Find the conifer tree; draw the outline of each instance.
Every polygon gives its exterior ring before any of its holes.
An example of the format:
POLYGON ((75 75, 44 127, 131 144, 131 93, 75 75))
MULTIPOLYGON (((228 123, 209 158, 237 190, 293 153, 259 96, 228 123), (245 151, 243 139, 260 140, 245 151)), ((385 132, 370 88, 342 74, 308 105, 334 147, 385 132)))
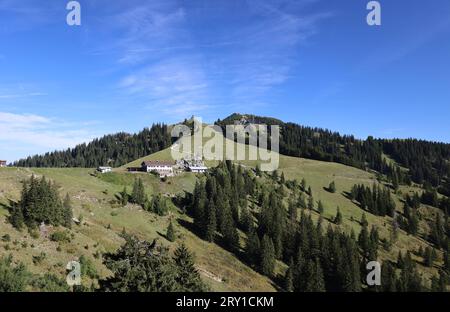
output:
POLYGON ((412 211, 409 221, 408 226, 408 232, 413 235, 417 235, 419 226, 419 220, 417 212, 417 209, 413 208, 412 211))
POLYGON ((324 208, 323 204, 321 200, 319 200, 318 203, 318 212, 321 214, 323 214, 324 210, 324 208))
POLYGON ((328 187, 328 191, 332 193, 335 193, 336 191, 336 186, 334 181, 332 181, 329 185, 328 187))
POLYGON ((364 257, 366 260, 369 256, 369 248, 370 244, 368 227, 367 222, 366 222, 363 223, 362 221, 363 225, 359 234, 358 239, 358 243, 364 257))
POLYGON ((47 181, 44 176, 39 181, 33 175, 29 180, 23 182, 21 198, 18 204, 13 206, 11 210, 10 221, 13 225, 20 228, 24 222, 31 229, 36 228, 38 224, 42 222, 56 226, 61 225, 68 227, 71 227, 72 210, 69 198, 67 194, 65 201, 63 202, 58 194, 58 190, 54 183, 47 181))
MULTIPOLYGON (((204 232, 205 226, 205 209, 207 199, 206 194, 205 188, 203 182, 197 181, 194 189, 192 206, 192 210, 194 218, 194 224, 200 232, 204 232)), ((218 199, 219 202, 223 199, 218 199)))
POLYGON ((133 185, 133 188, 131 196, 133 203, 137 204, 143 207, 144 207, 146 200, 146 196, 142 180, 140 179, 142 178, 136 178, 133 185))
POLYGON ((432 248, 428 246, 425 248, 424 255, 424 262, 427 267, 432 267, 434 262, 434 256, 433 258, 432 248))
POLYGON ((172 221, 170 221, 170 222, 167 229, 166 234, 167 239, 171 242, 174 242, 176 238, 175 235, 175 230, 172 221))
POLYGON ((341 208, 337 207, 337 211, 334 221, 335 224, 340 225, 342 222, 342 215, 340 211, 340 209, 341 208))
POLYGON ((216 207, 213 200, 210 200, 209 203, 208 207, 206 211, 207 216, 206 221, 207 222, 206 226, 205 239, 210 242, 214 242, 216 230, 217 230, 217 226, 216 221, 217 223, 216 211, 216 207))
POLYGON ((272 240, 268 235, 264 235, 261 245, 261 258, 260 269, 263 274, 270 277, 273 275, 273 272, 275 264, 275 250, 274 245, 272 240))
POLYGON ((311 194, 308 198, 308 208, 309 210, 313 210, 314 208, 314 199, 312 195, 311 194))
POLYGON ((104 255, 103 259, 105 266, 113 273, 108 278, 99 281, 100 291, 117 292, 159 292, 188 291, 190 285, 184 275, 179 276, 178 267, 170 256, 167 248, 157 245, 155 241, 152 243, 144 241, 140 241, 137 237, 126 234, 121 235, 125 240, 125 244, 120 247, 115 253, 109 253, 104 255))
POLYGON ((289 266, 286 272, 284 279, 284 283, 285 283, 284 287, 286 292, 293 292, 294 290, 294 284, 293 286, 294 278, 293 274, 294 268, 294 262, 292 258, 291 259, 289 263, 289 266))
POLYGON ((440 213, 438 213, 437 212, 435 221, 431 226, 431 240, 440 248, 445 246, 444 234, 444 230, 440 213))
POLYGON ((253 218, 246 204, 242 208, 241 218, 240 222, 241 228, 242 228, 244 232, 249 233, 252 228, 253 230, 254 225, 253 218))
POLYGON ((299 196, 297 203, 297 204, 301 209, 305 209, 307 206, 304 194, 302 192, 299 196))
POLYGON ((301 189, 304 193, 306 190, 306 182, 305 178, 302 178, 300 186, 301 186, 301 189))
POLYGON ((232 250, 237 250, 239 246, 239 236, 232 215, 230 207, 227 201, 225 201, 222 210, 222 222, 220 228, 221 232, 223 236, 224 242, 227 247, 232 250))
POLYGON ((72 220, 73 217, 72 206, 69 194, 67 193, 63 203, 63 225, 68 228, 71 228, 72 220))
POLYGON ((325 285, 323 271, 320 263, 318 259, 317 258, 314 260, 310 260, 307 265, 306 268, 306 284, 305 291, 308 292, 325 292, 325 285))
POLYGON ((247 260, 248 261, 252 264, 257 265, 259 265, 260 261, 261 251, 261 246, 259 238, 255 230, 251 229, 247 239, 245 250, 245 256, 247 260))
POLYGON ((9 220, 12 225, 19 230, 21 230, 24 224, 24 218, 22 210, 19 204, 14 203, 11 208, 9 220))
POLYGON ((202 281, 198 272, 194 265, 194 257, 192 253, 191 254, 183 242, 174 252, 174 261, 176 265, 176 276, 175 281, 181 286, 179 291, 194 292, 198 292, 207 291, 206 287, 202 281))
POLYGON ((128 198, 129 196, 128 195, 126 186, 125 185, 121 193, 120 194, 120 202, 122 206, 126 206, 128 202, 129 198, 128 198))

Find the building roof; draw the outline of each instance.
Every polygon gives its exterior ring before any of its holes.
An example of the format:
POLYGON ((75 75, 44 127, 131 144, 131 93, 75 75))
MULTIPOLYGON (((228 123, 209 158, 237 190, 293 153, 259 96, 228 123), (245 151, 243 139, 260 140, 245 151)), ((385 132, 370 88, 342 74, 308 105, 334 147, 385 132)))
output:
POLYGON ((205 166, 189 166, 189 169, 192 170, 206 170, 209 169, 205 166))
POLYGON ((6 163, 6 160, 0 160, 0 163, 6 163))
POLYGON ((162 161, 157 160, 153 161, 143 161, 142 164, 144 166, 152 167, 165 166, 173 166, 175 163, 172 161, 162 161))

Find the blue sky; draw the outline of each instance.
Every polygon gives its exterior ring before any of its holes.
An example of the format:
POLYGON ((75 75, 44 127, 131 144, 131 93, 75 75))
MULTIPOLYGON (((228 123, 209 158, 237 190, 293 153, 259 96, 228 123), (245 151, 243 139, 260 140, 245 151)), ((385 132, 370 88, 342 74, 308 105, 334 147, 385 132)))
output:
POLYGON ((423 1, 417 0, 381 0, 382 26, 370 28, 366 22, 368 0, 299 0, 295 1, 229 0, 186 0, 128 1, 80 0, 82 26, 69 27, 66 23, 66 0, 0 0, 0 159, 12 160, 29 155, 68 147, 105 134, 121 131, 135 132, 155 122, 173 123, 195 114, 207 121, 225 117, 232 112, 250 113, 276 117, 306 125, 323 127, 362 138, 372 135, 379 137, 411 137, 450 142, 450 2, 446 0, 423 1))

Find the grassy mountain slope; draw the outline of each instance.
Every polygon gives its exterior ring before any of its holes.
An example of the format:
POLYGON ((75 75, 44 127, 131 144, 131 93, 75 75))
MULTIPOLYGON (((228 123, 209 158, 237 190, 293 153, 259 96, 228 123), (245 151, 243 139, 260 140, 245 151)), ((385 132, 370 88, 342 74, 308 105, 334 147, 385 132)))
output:
MULTIPOLYGON (((9 233, 11 237, 10 242, 0 242, 0 255, 13 254, 15 260, 25 262, 33 272, 40 273, 50 271, 64 276, 66 263, 83 255, 87 256, 92 260, 100 275, 105 276, 108 272, 94 255, 98 252, 114 251, 123 241, 118 235, 123 229, 149 241, 155 238, 172 247, 176 245, 165 240, 164 235, 170 218, 177 219, 176 226, 177 235, 195 252, 198 266, 205 280, 214 291, 272 291, 276 289, 270 280, 247 266, 234 255, 215 244, 207 243, 191 232, 192 220, 174 206, 169 216, 163 217, 144 211, 138 206, 129 204, 123 208, 111 203, 117 193, 125 186, 131 191, 133 181, 137 175, 142 178, 148 195, 159 193, 166 194, 176 194, 186 191, 192 191, 196 178, 195 174, 187 173, 171 178, 164 182, 152 175, 141 173, 126 173, 125 168, 129 166, 138 166, 143 160, 152 159, 167 160, 171 158, 171 147, 136 160, 107 174, 96 176, 93 169, 73 168, 0 168, 0 238, 9 233), (70 232, 74 235, 70 243, 54 243, 47 238, 32 238, 27 231, 20 232, 12 228, 7 221, 9 200, 17 201, 20 195, 21 181, 33 175, 40 176, 44 175, 59 184, 61 194, 69 193, 74 205, 74 217, 82 216, 83 225, 74 225, 70 232), (41 262, 33 263, 33 257, 38 255, 45 251, 46 257, 41 262)), ((363 212, 359 207, 345 196, 354 184, 362 184, 371 185, 377 183, 376 174, 340 164, 279 155, 280 159, 279 171, 284 173, 286 179, 306 180, 312 191, 316 201, 321 200, 325 208, 323 215, 327 221, 334 217, 338 205, 343 215, 343 230, 359 233, 360 229, 359 221, 363 212), (324 189, 331 181, 336 181, 337 193, 330 193, 324 189)), ((380 258, 395 260, 399 250, 416 252, 419 246, 425 247, 429 244, 419 237, 410 236, 400 229, 398 239, 390 251, 380 249, 380 258)), ((380 231, 381 238, 389 238, 392 218, 376 216, 366 213, 370 225, 376 225, 380 231)), ((434 268, 427 268, 420 265, 421 272, 427 278, 436 273, 442 261, 442 253, 438 252, 438 261, 434 268)), ((431 207, 423 206, 419 209, 425 220, 430 220, 438 210, 431 207)), ((420 188, 402 186, 396 198, 397 210, 401 213, 400 195, 420 188)), ((429 231, 426 221, 421 221, 419 234, 424 235, 429 231)), ((253 167, 262 162, 257 161, 240 161, 245 167, 253 167)), ((208 161, 208 165, 215 165, 218 161, 208 161)), ((285 266, 279 265, 278 272, 282 272, 285 266)), ((318 218, 318 213, 312 212, 314 218, 318 218)), ((414 256, 415 260, 422 261, 419 257, 414 256)), ((180 140, 190 140, 186 137, 180 140)))
MULTIPOLYGON (((355 184, 363 184, 369 186, 383 182, 378 181, 376 172, 362 170, 352 167, 337 163, 329 162, 279 155, 279 171, 284 173, 286 179, 300 181, 304 178, 311 187, 315 201, 322 201, 325 207, 323 217, 329 221, 336 215, 338 206, 343 216, 343 223, 341 227, 348 232, 354 231, 357 236, 361 229, 360 220, 364 211, 354 202, 349 199, 346 195, 355 184), (336 193, 330 193, 325 189, 331 181, 335 181, 337 189, 336 193)), ((399 252, 405 253, 409 251, 415 254, 421 245, 422 249, 430 244, 422 238, 429 234, 428 222, 433 222, 437 213, 443 213, 438 208, 422 205, 419 211, 423 218, 421 222, 418 237, 410 235, 400 229, 396 242, 388 252, 381 247, 380 258, 395 261, 399 252)), ((389 241, 391 233, 393 221, 391 217, 384 217, 376 216, 366 212, 366 216, 370 226, 377 226, 381 237, 389 241)), ((407 193, 422 192, 420 186, 401 186, 398 192, 393 196, 398 214, 403 214, 403 195, 407 193)), ((144 160, 152 160, 159 159, 168 160, 172 159, 169 148, 157 153, 142 158, 124 166, 124 167, 138 165, 144 160)), ((421 266, 421 271, 427 279, 437 273, 439 266, 432 268, 421 266)), ((256 167, 257 164, 261 164, 260 160, 252 161, 236 161, 247 167, 256 167)), ((216 165, 217 161, 205 161, 209 166, 216 165)), ((442 253, 438 252, 438 263, 442 262, 442 253)), ((317 219, 319 214, 313 212, 313 218, 317 219)), ((413 255, 420 264, 422 259, 413 255)), ((234 142, 236 150, 241 145, 234 142)), ((247 156, 249 146, 244 146, 247 156)), ((224 139, 223 147, 224 151, 227 139, 224 139)), ((181 138, 188 143, 189 137, 181 138)), ((207 138, 203 140, 203 144, 207 143, 207 138)))
MULTIPOLYGON (((24 262, 35 273, 53 272, 64 276, 66 262, 76 259, 82 255, 88 256, 94 263, 100 275, 105 276, 108 272, 94 255, 98 251, 103 252, 112 251, 119 247, 123 242, 119 235, 122 229, 137 235, 143 239, 150 240, 157 238, 163 243, 173 248, 176 244, 167 242, 164 237, 170 218, 183 220, 188 224, 192 221, 173 207, 170 216, 160 217, 144 211, 140 207, 129 204, 125 207, 116 207, 109 202, 126 185, 130 191, 135 174, 121 173, 111 173, 97 177, 93 175, 94 170, 78 168, 64 169, 42 169, 0 168, 0 238, 9 233, 11 242, 0 242, 0 255, 12 254, 15 260, 24 262), (80 226, 74 225, 70 231, 75 236, 70 243, 58 243, 42 237, 32 238, 26 230, 19 232, 6 221, 8 200, 18 200, 21 188, 21 181, 31 176, 32 173, 38 176, 44 175, 57 183, 60 187, 60 194, 69 193, 74 204, 74 217, 82 216, 84 224, 80 226), (33 257, 38 255, 44 251, 47 257, 39 263, 33 264, 33 257)), ((233 290, 250 291, 275 290, 268 279, 253 271, 228 252, 217 246, 203 241, 182 226, 176 226, 177 235, 195 252, 198 266, 206 281, 213 290, 229 291, 233 290), (223 282, 217 282, 213 277, 221 278, 223 282)), ((152 175, 140 174, 149 195, 156 193, 176 193, 186 190, 192 190, 195 176, 191 174, 185 174, 164 183, 152 175)), ((51 233, 57 229, 50 229, 51 233)))

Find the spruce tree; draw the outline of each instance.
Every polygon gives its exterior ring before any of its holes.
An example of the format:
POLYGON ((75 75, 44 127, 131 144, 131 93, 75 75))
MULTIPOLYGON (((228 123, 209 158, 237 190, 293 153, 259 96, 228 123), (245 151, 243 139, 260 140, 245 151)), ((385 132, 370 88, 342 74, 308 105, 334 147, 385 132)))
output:
POLYGON ((194 219, 194 224, 201 233, 205 232, 205 209, 207 199, 206 195, 205 186, 202 182, 197 181, 194 190, 192 206, 193 215, 194 219))
POLYGON ((433 265, 434 260, 433 257, 432 248, 428 246, 425 248, 424 255, 424 262, 427 267, 432 267, 433 265))
POLYGON ((305 291, 308 292, 325 292, 325 284, 323 272, 321 265, 318 259, 317 258, 314 260, 310 260, 307 265, 306 268, 306 284, 305 291))
POLYGON ((69 194, 67 192, 63 205, 63 223, 65 227, 70 228, 72 223, 73 214, 71 202, 69 194))
POLYGON ((364 257, 366 260, 369 256, 369 248, 370 244, 368 227, 367 222, 364 222, 358 237, 358 243, 364 257))
POLYGON ((232 215, 231 209, 227 201, 225 201, 223 206, 222 217, 221 231, 225 245, 231 250, 237 250, 239 247, 239 236, 232 215))
POLYGON ((146 200, 146 196, 142 180, 140 179, 142 178, 136 178, 133 185, 132 195, 131 196, 133 203, 137 204, 143 207, 144 207, 146 200))
POLYGON ((176 238, 175 235, 175 230, 172 222, 171 220, 167 229, 166 234, 167 239, 171 242, 174 242, 176 238))
POLYGON ((244 207, 243 205, 241 216, 240 225, 244 232, 248 234, 253 227, 254 227, 254 223, 252 215, 247 206, 246 204, 244 207))
POLYGON ((121 193, 120 194, 120 202, 122 206, 126 206, 128 202, 128 197, 129 197, 128 195, 126 186, 125 185, 121 193))
POLYGON ((281 184, 285 184, 286 180, 285 179, 284 172, 282 172, 280 180, 281 184))
POLYGON ((259 238, 255 230, 251 229, 249 234, 247 240, 245 248, 245 256, 248 262, 254 265, 259 265, 261 256, 261 246, 259 238))
POLYGON ((300 186, 301 186, 301 189, 304 193, 306 190, 306 182, 305 178, 302 178, 300 186))
POLYGON ((12 225, 19 230, 21 230, 24 224, 24 218, 23 213, 19 204, 14 203, 11 208, 9 220, 12 225))
POLYGON ((336 186, 334 181, 332 181, 329 185, 328 187, 328 191, 332 193, 335 193, 336 191, 336 186))
POLYGON ((289 263, 289 266, 286 272, 284 279, 284 287, 286 292, 293 292, 294 290, 294 278, 293 274, 294 268, 294 262, 292 258, 291 259, 289 263))
POLYGON ((216 222, 217 222, 216 212, 216 208, 213 200, 210 200, 209 203, 208 207, 205 213, 207 214, 206 223, 205 239, 210 242, 214 242, 216 230, 217 230, 217 226, 216 222))
POLYGON ((288 210, 289 220, 292 222, 297 222, 297 220, 298 216, 296 203, 291 199, 289 202, 288 210))
POLYGON ((314 199, 312 195, 311 194, 308 198, 308 208, 309 210, 313 210, 314 208, 314 199))
POLYGON ((338 225, 340 225, 342 222, 342 215, 340 211, 340 209, 341 208, 337 207, 337 211, 336 215, 334 219, 334 223, 338 225))
POLYGON ((181 286, 179 291, 184 292, 199 292, 206 291, 207 289, 200 277, 199 273, 195 267, 194 262, 194 257, 192 253, 191 254, 183 242, 174 252, 174 261, 176 265, 176 276, 175 281, 181 286))
POLYGON ((318 212, 321 214, 323 214, 324 210, 324 208, 323 204, 321 200, 319 200, 318 203, 318 212))
POLYGON ((271 277, 273 274, 273 272, 275 264, 275 250, 274 245, 272 240, 268 235, 264 235, 261 245, 261 256, 260 271, 265 275, 271 277))

